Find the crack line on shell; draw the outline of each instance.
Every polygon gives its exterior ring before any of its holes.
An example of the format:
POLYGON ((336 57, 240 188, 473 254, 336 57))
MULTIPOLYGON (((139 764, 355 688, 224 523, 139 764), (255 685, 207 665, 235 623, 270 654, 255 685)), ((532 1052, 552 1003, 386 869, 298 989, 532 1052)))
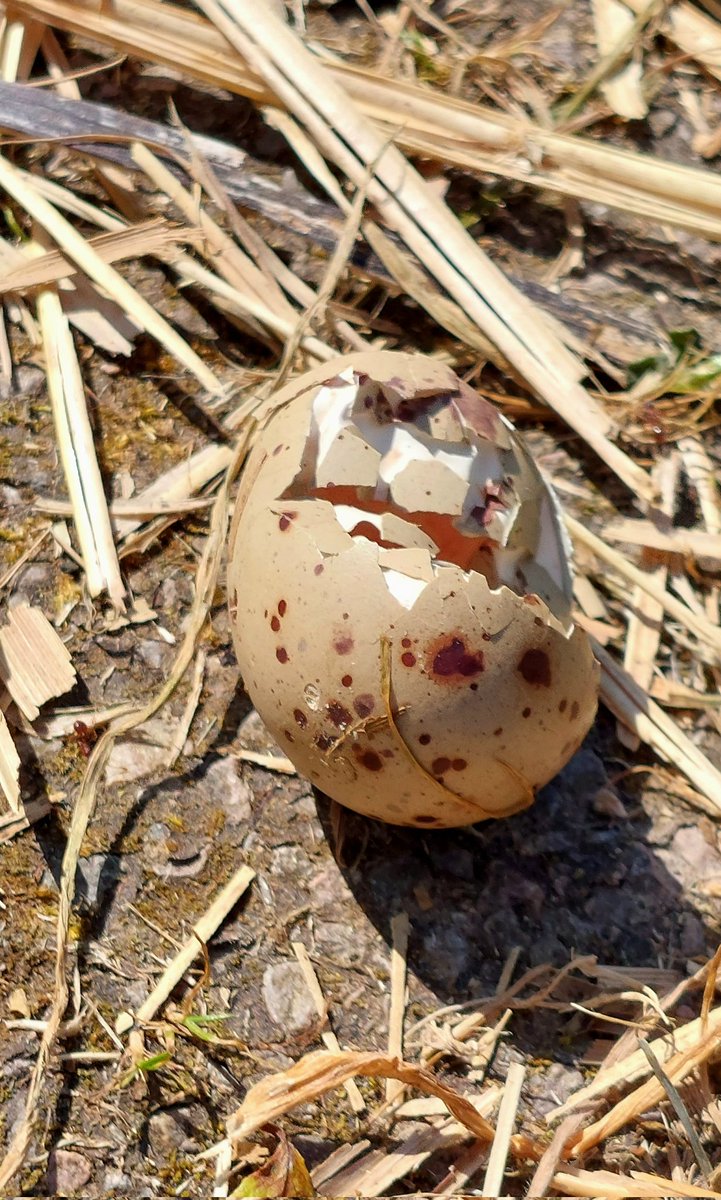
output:
POLYGON ((391 640, 386 637, 380 637, 381 653, 381 692, 389 726, 394 733, 401 749, 413 768, 442 795, 445 802, 451 801, 466 806, 479 815, 476 820, 491 819, 495 815, 488 812, 475 802, 453 792, 427 772, 415 756, 396 724, 391 704, 391 640))

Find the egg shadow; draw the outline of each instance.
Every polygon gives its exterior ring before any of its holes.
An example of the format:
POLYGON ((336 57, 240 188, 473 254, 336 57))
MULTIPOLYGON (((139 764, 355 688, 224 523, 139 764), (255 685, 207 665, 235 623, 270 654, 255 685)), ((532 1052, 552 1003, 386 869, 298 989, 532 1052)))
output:
MULTIPOLYGON (((515 978, 525 969, 548 962, 561 968, 574 956, 594 955, 600 964, 633 968, 661 967, 686 973, 688 959, 704 960, 717 946, 720 932, 712 919, 705 919, 656 851, 653 823, 634 794, 626 797, 628 819, 603 811, 596 798, 609 784, 609 776, 624 770, 617 757, 607 769, 610 754, 619 750, 610 718, 602 718, 565 769, 539 793, 534 806, 506 820, 485 822, 467 829, 429 832, 386 825, 343 810, 340 840, 329 800, 317 794, 318 814, 346 882, 364 913, 389 944, 393 914, 405 910, 410 915, 409 969, 442 1005, 493 993, 509 953, 520 948, 515 978)), ((524 1042, 523 1027, 535 1050, 558 1039, 559 1014, 545 1011, 514 1021, 514 1031, 524 1042)), ((694 827, 699 818, 690 809, 682 810, 678 825, 694 827)))

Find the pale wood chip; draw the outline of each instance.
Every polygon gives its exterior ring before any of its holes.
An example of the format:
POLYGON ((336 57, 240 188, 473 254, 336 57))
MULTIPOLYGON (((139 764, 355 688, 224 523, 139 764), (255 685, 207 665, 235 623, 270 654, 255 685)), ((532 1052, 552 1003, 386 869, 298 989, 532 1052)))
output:
POLYGON ((16 814, 20 814, 20 793, 19 780, 20 760, 4 714, 0 708, 0 786, 12 811, 16 814))
POLYGON ((5 625, 0 628, 0 676, 13 700, 27 720, 31 721, 38 716, 40 707, 51 698, 62 695, 74 686, 76 675, 69 653, 55 630, 40 610, 27 604, 19 604, 8 610, 5 625))

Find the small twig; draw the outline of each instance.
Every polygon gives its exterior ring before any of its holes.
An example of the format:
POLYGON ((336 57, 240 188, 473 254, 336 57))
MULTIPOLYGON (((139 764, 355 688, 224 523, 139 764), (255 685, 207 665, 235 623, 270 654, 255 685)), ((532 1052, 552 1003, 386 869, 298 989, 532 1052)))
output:
POLYGON ((239 868, 195 925, 192 933, 176 956, 169 964, 150 994, 138 1009, 136 1015, 136 1024, 145 1024, 153 1019, 158 1010, 162 1006, 219 926, 223 922, 255 877, 255 872, 244 864, 239 868))
MULTIPOLYGON (((388 1035, 388 1057, 403 1058, 403 1027, 405 1011, 407 976, 407 955, 409 931, 409 917, 406 911, 394 915, 391 921, 392 948, 391 953, 391 996, 388 1035)), ((403 1092, 403 1086, 397 1079, 389 1078, 386 1083, 386 1104, 399 1100, 403 1092)))
POLYGON ((509 1067, 505 1086, 499 1110, 496 1130, 489 1157, 482 1194, 491 1198, 500 1196, 512 1135, 526 1069, 521 1063, 512 1062, 509 1067))

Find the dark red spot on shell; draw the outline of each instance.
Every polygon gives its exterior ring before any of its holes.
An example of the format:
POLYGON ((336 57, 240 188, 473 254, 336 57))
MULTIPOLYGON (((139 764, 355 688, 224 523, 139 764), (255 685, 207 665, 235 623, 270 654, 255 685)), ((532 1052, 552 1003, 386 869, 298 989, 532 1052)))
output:
POLYGON ((276 657, 279 662, 283 664, 287 663, 289 660, 289 656, 287 650, 283 647, 278 647, 276 650, 276 657))
POLYGON ((531 714, 531 708, 527 707, 523 709, 522 713, 522 717, 524 718, 528 718, 531 714))
POLYGON ((478 689, 478 685, 477 683, 473 683, 469 685, 470 690, 475 691, 479 690, 478 689))
POLYGON ((414 654, 409 651, 405 651, 401 656, 401 661, 405 667, 412 668, 416 663, 416 658, 414 654))
POLYGON ((342 677, 341 683, 345 688, 352 686, 353 681, 353 677, 349 674, 347 674, 342 677))
POLYGON ((437 823, 438 819, 437 817, 430 815, 420 814, 422 815, 417 815, 412 819, 418 824, 426 824, 428 825, 437 823))
POLYGON ((354 645, 353 638, 347 635, 342 635, 334 639, 333 646, 337 654, 342 655, 346 655, 352 652, 354 645))
POLYGON ((566 709, 567 705, 567 699, 563 698, 560 702, 558 708, 559 713, 564 713, 566 709))
POLYGON ((431 740, 431 735, 427 733, 424 733, 419 736, 419 743, 424 746, 430 744, 431 740))
POLYGON ((572 704, 570 714, 570 720, 575 721, 579 714, 579 705, 575 700, 572 704))
POLYGON ((452 769, 456 771, 460 771, 465 770, 468 764, 466 760, 462 758, 457 758, 452 761, 452 769))
POLYGON ((324 564, 319 563, 314 566, 313 570, 315 575, 318 576, 323 573, 324 569, 324 564))
POLYGON ((548 655, 545 651, 538 649, 529 649, 523 655, 518 665, 518 669, 526 682, 534 686, 550 687, 551 682, 551 673, 548 655))
POLYGON ((382 756, 387 759, 394 758, 394 753, 391 749, 386 749, 382 751, 382 756))
POLYGON ((381 758, 375 751, 368 750, 361 753, 358 757, 358 761, 367 769, 374 772, 382 770, 383 765, 381 758))
POLYGON ((451 760, 448 758, 443 756, 435 759, 432 764, 432 769, 435 775, 441 775, 451 768, 451 760))
POLYGON ((535 593, 531 593, 524 596, 523 600, 525 604, 537 606, 540 604, 540 598, 535 593))
POLYGON ((491 635, 487 632, 483 632, 482 635, 482 640, 483 640, 487 642, 491 641, 491 635))
POLYGON ((325 734, 318 734, 314 740, 315 745, 323 752, 327 751, 333 744, 335 739, 325 734))
POLYGON ((292 743, 294 740, 294 738, 292 734, 289 730, 284 730, 284 734, 287 740, 292 743))
POLYGON ((293 712, 294 719, 297 725, 302 729, 306 728, 308 721, 306 714, 298 708, 295 708, 293 712))
POLYGON ((484 670, 484 656, 482 652, 469 650, 463 638, 455 635, 444 635, 432 645, 429 655, 429 672, 438 678, 450 681, 462 680, 480 673, 484 670))
POLYGON ((289 527, 291 523, 297 516, 297 512, 283 512, 280 517, 278 523, 280 531, 286 531, 289 527))
POLYGON ((270 624, 271 628, 274 632, 278 632, 280 629, 280 621, 278 617, 274 615, 271 619, 270 624))
POLYGON ((351 721, 352 717, 350 711, 346 708, 337 700, 332 700, 326 706, 326 710, 330 719, 338 729, 345 729, 351 721))
POLYGON ((403 638, 401 643, 403 647, 407 649, 411 647, 412 643, 410 638, 403 638))
POLYGON ((539 627, 543 626, 544 623, 541 618, 536 616, 535 618, 534 616, 534 624, 539 627))
POLYGON ((503 732, 503 727, 498 727, 494 732, 494 736, 500 736, 503 732))
POLYGON ((375 698, 370 694, 361 694, 354 699, 353 704, 354 710, 360 718, 364 718, 370 715, 373 711, 375 707, 375 698))
POLYGON ((282 617, 284 616, 287 610, 287 602, 283 599, 281 599, 278 604, 278 614, 282 617))

